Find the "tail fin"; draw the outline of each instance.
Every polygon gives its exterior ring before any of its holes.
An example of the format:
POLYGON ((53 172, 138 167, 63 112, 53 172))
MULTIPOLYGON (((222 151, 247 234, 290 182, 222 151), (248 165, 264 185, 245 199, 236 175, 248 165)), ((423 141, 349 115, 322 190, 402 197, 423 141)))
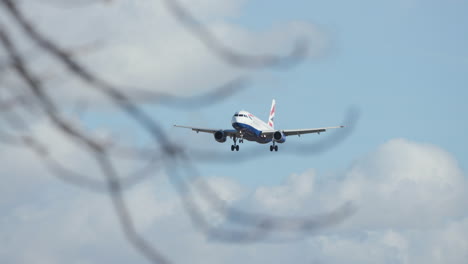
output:
POLYGON ((275 114, 276 102, 274 98, 272 101, 272 103, 271 107, 268 121, 268 125, 273 129, 274 129, 274 120, 275 114))

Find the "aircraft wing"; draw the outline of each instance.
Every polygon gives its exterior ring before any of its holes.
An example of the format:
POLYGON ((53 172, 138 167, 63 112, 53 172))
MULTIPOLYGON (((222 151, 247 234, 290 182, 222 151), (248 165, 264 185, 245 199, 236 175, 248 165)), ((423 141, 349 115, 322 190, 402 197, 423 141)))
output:
MULTIPOLYGON (((321 133, 326 131, 326 130, 338 128, 342 128, 345 126, 337 126, 333 127, 316 128, 308 129, 296 129, 284 130, 280 130, 285 136, 296 135, 306 134, 313 133, 321 133)), ((271 135, 273 135, 275 131, 267 131, 263 132, 262 133, 262 134, 271 135)))
POLYGON ((299 129, 287 130, 283 130, 284 135, 286 136, 293 135, 297 135, 313 133, 319 133, 324 132, 329 129, 342 128, 345 126, 337 126, 335 127, 326 127, 322 128, 304 129, 299 129))
POLYGON ((177 127, 190 129, 197 132, 197 133, 201 132, 214 134, 215 133, 218 131, 222 131, 226 134, 225 135, 230 137, 235 136, 239 137, 240 135, 238 131, 233 129, 216 129, 204 128, 192 127, 188 126, 174 125, 174 127, 177 127))

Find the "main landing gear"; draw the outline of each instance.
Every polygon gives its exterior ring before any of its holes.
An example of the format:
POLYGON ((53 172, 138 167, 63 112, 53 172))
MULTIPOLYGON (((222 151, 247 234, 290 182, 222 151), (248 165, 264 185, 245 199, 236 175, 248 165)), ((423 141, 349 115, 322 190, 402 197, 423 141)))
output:
POLYGON ((270 151, 274 151, 272 150, 278 151, 278 146, 274 144, 276 143, 274 141, 272 145, 270 145, 270 151))
MULTIPOLYGON (((236 140, 237 140, 236 137, 233 137, 234 145, 231 145, 231 151, 235 151, 233 150, 239 151, 239 145, 237 145, 236 140)), ((243 139, 242 137, 239 141, 239 143, 243 143, 243 139)))

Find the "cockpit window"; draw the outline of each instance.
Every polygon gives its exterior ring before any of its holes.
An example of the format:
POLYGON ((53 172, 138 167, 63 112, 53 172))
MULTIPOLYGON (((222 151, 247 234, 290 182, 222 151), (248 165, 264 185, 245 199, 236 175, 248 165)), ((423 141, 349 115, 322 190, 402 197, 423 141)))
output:
POLYGON ((240 116, 237 114, 233 115, 236 116, 240 116))

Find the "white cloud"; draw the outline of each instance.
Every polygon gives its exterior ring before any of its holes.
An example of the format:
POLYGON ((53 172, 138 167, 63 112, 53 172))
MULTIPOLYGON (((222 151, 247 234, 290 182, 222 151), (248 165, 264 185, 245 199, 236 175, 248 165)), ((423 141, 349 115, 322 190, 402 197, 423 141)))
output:
MULTIPOLYGON (((223 244, 211 240, 192 227, 175 194, 168 192, 169 184, 162 178, 148 180, 125 193, 138 229, 150 241, 175 262, 193 263, 246 262, 283 263, 287 262, 366 263, 465 263, 468 258, 468 194, 467 179, 451 155, 435 146, 417 143, 402 139, 395 139, 384 144, 371 154, 358 160, 344 173, 322 181, 313 169, 289 176, 282 185, 270 187, 260 186, 252 191, 233 180, 220 177, 211 177, 207 181, 227 205, 238 205, 255 211, 283 215, 310 215, 328 211, 347 201, 353 201, 359 210, 343 223, 312 236, 286 244, 276 243, 259 243, 252 245, 223 244)), ((159 1, 115 1, 110 5, 90 4, 77 9, 57 9, 32 3, 28 11, 42 30, 66 46, 74 46, 96 41, 103 43, 97 50, 80 58, 100 74, 118 83, 182 93, 197 92, 243 74, 245 70, 231 67, 221 62, 169 16, 159 1)), ((0 188, 2 216, 0 223, 0 263, 63 263, 72 260, 77 263, 118 262, 124 263, 141 261, 142 257, 129 246, 123 237, 108 197, 80 190, 52 179, 35 156, 27 151, 2 148, 0 154, 3 183, 0 188)), ((223 21, 224 16, 236 16, 243 1, 228 1, 201 0, 190 3, 197 15, 208 17, 207 24, 226 43, 240 50, 251 52, 285 52, 296 35, 307 35, 318 45, 312 51, 319 52, 326 46, 325 37, 314 25, 293 22, 267 32, 258 33, 223 21)), ((48 124, 37 121, 32 124, 34 133, 51 147, 52 154, 62 162, 96 179, 101 175, 87 157, 48 124)), ((67 80, 63 94, 72 98, 83 93, 72 81, 67 80)), ((218 225, 226 219, 210 211, 205 203, 200 203, 212 224, 218 225)), ((129 171, 129 164, 122 162, 120 169, 129 171)))
MULTIPOLYGON (((230 244, 211 240, 193 226, 167 180, 163 175, 141 183, 126 192, 126 198, 138 230, 143 236, 175 262, 209 263, 230 262, 255 262, 284 263, 285 259, 300 262, 359 263, 464 263, 468 256, 468 219, 466 201, 468 191, 466 178, 450 154, 432 145, 416 143, 403 139, 395 139, 384 144, 370 154, 357 160, 347 171, 330 179, 318 180, 321 176, 311 169, 303 173, 290 175, 283 184, 276 186, 260 186, 252 190, 231 179, 210 176, 206 181, 227 205, 238 205, 245 209, 278 215, 307 215, 325 212, 348 200, 354 201, 359 210, 341 224, 302 238, 282 243, 230 244)), ((117 263, 141 261, 142 257, 130 247, 123 236, 108 196, 78 189, 46 176, 34 156, 26 157, 24 153, 8 152, 1 151, 2 158, 11 158, 0 170, 10 184, 1 186, 2 216, 0 220, 0 240, 4 246, 0 251, 0 263, 62 263, 72 259, 78 263, 112 262, 117 263), (42 177, 39 184, 35 177, 42 177)), ((85 174, 88 169, 74 149, 44 123, 36 128, 38 137, 55 139, 49 143, 64 162, 80 167, 85 174)), ((206 204, 200 203, 211 224, 218 226, 227 219, 209 209, 206 204)))
MULTIPOLYGON (((63 46, 72 50, 82 50, 82 46, 92 46, 77 54, 76 58, 100 76, 121 87, 136 87, 153 91, 161 91, 184 95, 196 94, 201 91, 207 91, 246 74, 250 74, 252 70, 228 65, 203 45, 201 41, 180 24, 168 12, 162 1, 135 1, 123 0, 113 2, 108 5, 101 3, 85 4, 78 8, 58 8, 53 4, 45 5, 41 2, 31 1, 21 4, 22 8, 40 30, 63 46)), ((310 52, 312 56, 321 54, 327 46, 325 34, 316 25, 299 22, 293 22, 262 32, 254 31, 242 26, 226 22, 227 17, 238 15, 244 0, 217 1, 208 0, 186 1, 186 6, 206 24, 225 45, 246 54, 268 53, 288 55, 297 37, 310 39, 310 52)), ((41 51, 34 61, 34 67, 41 76, 50 76, 49 82, 54 89, 54 93, 62 102, 69 98, 76 100, 82 97, 94 102, 101 97, 83 86, 81 82, 69 77, 56 61, 51 60, 41 51)), ((23 38, 22 44, 30 43, 23 38)))
POLYGON ((265 210, 266 211, 273 211, 277 213, 287 214, 298 210, 302 211, 305 201, 310 200, 311 196, 314 191, 315 179, 315 171, 309 171, 302 174, 293 174, 287 178, 285 183, 283 185, 270 187, 260 187, 255 190, 254 195, 254 200, 257 204, 256 206, 265 210))
POLYGON ((419 228, 427 228, 440 225, 452 217, 460 217, 467 208, 465 201, 467 197, 467 188, 466 179, 453 157, 446 152, 432 145, 415 143, 402 139, 397 139, 389 142, 380 147, 377 151, 357 162, 347 174, 340 188, 340 199, 355 201, 360 208, 361 213, 356 216, 355 222, 362 226, 372 227, 419 228))
POLYGON ((225 220, 225 209, 226 209, 245 195, 245 191, 240 184, 230 179, 221 177, 209 177, 205 178, 194 179, 192 183, 193 188, 190 194, 185 197, 192 201, 193 205, 197 207, 201 214, 203 214, 209 223, 213 226, 215 226, 221 223, 225 220), (214 195, 220 200, 216 200, 211 199, 212 195, 214 195))
POLYGON ((258 210, 275 213, 284 212, 302 215, 330 210, 347 201, 352 201, 358 208, 355 214, 339 225, 323 231, 317 236, 305 239, 311 254, 304 254, 304 258, 314 254, 317 262, 334 263, 462 263, 467 259, 468 249, 467 210, 468 186, 466 177, 460 169, 455 159, 447 152, 433 145, 417 143, 402 139, 394 139, 384 144, 368 155, 359 159, 344 173, 326 181, 317 181, 318 176, 312 169, 300 175, 290 175, 283 185, 257 188, 254 195, 255 207, 251 210, 258 210))

